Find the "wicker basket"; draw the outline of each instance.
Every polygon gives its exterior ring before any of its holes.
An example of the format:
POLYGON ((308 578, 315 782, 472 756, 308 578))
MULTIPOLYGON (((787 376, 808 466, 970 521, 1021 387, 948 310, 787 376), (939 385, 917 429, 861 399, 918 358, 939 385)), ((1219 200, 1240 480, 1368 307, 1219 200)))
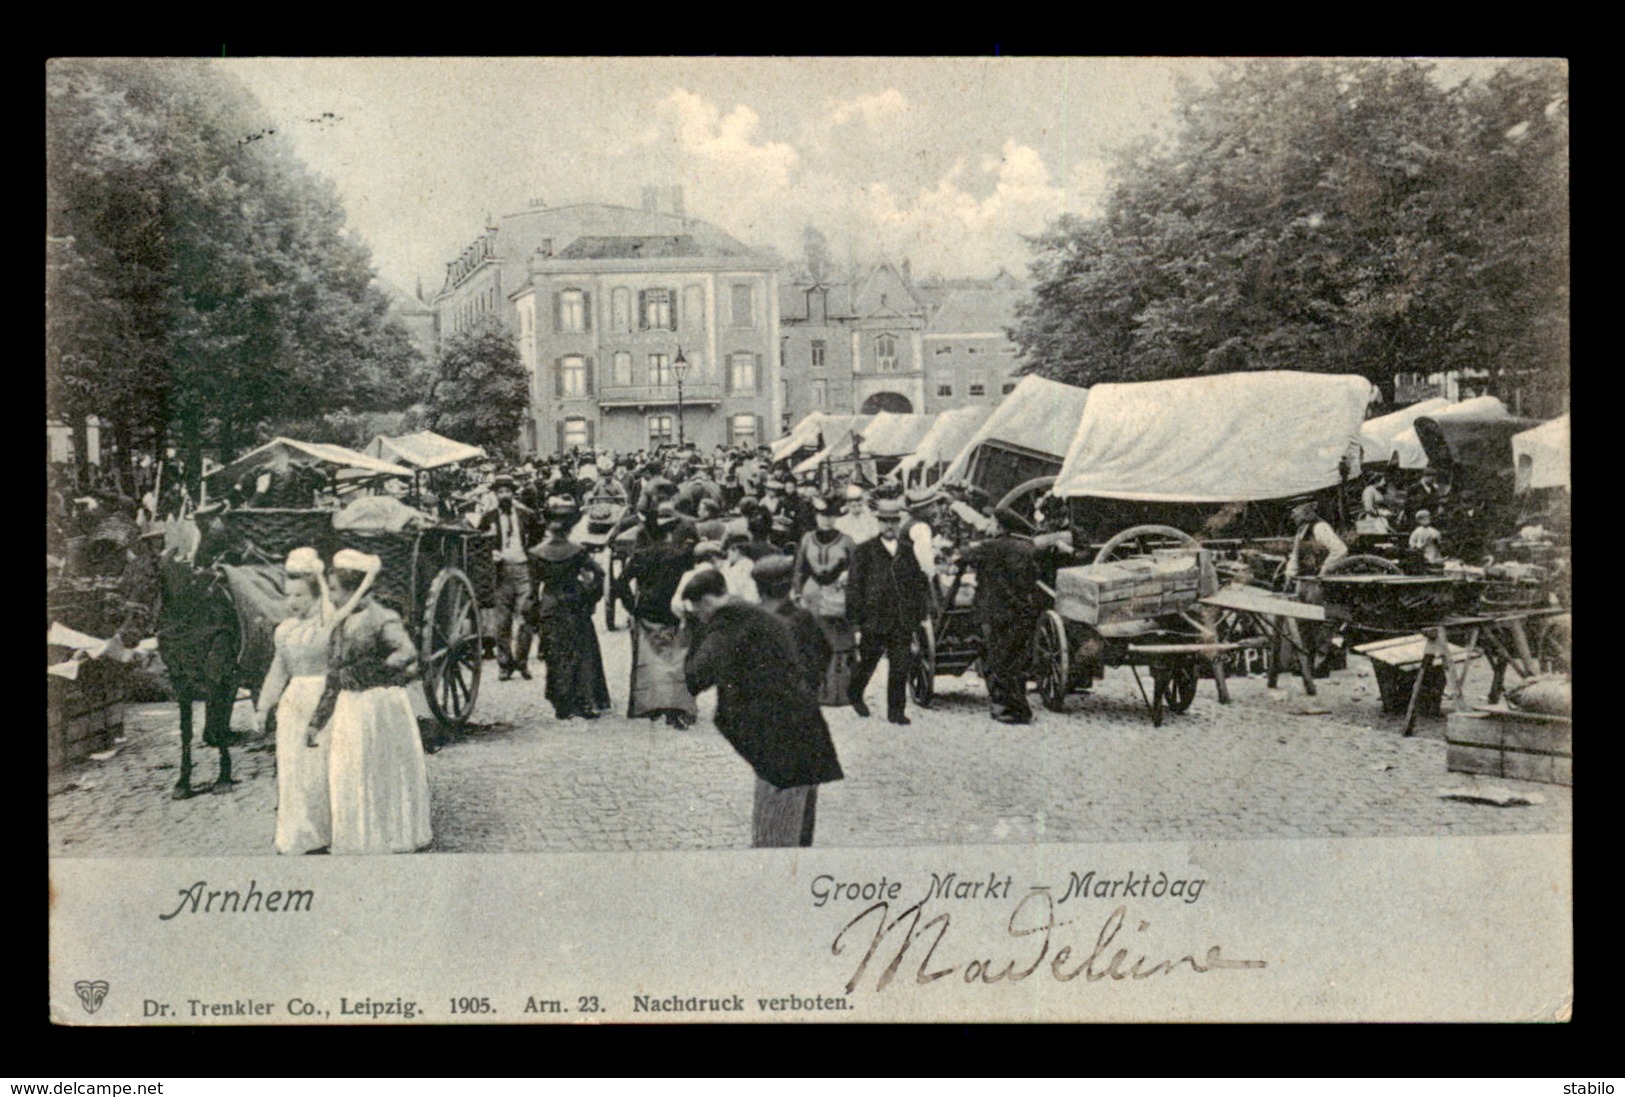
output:
POLYGON ((334 536, 332 511, 307 509, 242 508, 222 512, 220 518, 234 539, 239 538, 269 558, 281 559, 296 548, 310 546, 324 556, 328 554, 334 536))
POLYGON ((413 566, 418 538, 416 531, 376 531, 348 529, 333 532, 335 551, 346 548, 380 557, 381 570, 373 588, 373 594, 380 602, 408 617, 420 596, 433 576, 433 570, 427 577, 419 576, 419 591, 413 592, 413 566))

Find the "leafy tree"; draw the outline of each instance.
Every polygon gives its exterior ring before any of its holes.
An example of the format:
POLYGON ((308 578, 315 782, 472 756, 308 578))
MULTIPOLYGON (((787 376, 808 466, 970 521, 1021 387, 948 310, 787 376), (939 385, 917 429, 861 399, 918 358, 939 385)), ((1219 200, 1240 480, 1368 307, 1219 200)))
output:
POLYGON ((205 447, 226 461, 256 442, 270 420, 331 410, 398 407, 420 397, 412 378, 418 363, 404 332, 386 320, 387 300, 373 284, 369 254, 347 231, 334 189, 299 163, 245 90, 217 66, 201 61, 72 60, 53 63, 47 74, 48 184, 50 374, 52 410, 71 417, 86 411, 112 418, 122 457, 140 433, 160 451, 173 432, 195 489, 205 447))
POLYGON ((1396 373, 1491 366, 1502 381, 1531 374, 1566 374, 1566 106, 1561 69, 1538 66, 1452 91, 1441 86, 1423 63, 1264 61, 1233 65, 1217 73, 1211 89, 1184 88, 1180 131, 1163 147, 1142 146, 1123 157, 1104 216, 1088 221, 1066 216, 1033 240, 1035 288, 1011 333, 1026 355, 1029 371, 1080 384, 1262 369, 1359 373, 1387 386, 1396 373))
POLYGON ((427 408, 428 429, 511 459, 517 457, 520 437, 530 401, 530 380, 514 337, 493 317, 486 317, 480 323, 447 339, 442 345, 427 408))

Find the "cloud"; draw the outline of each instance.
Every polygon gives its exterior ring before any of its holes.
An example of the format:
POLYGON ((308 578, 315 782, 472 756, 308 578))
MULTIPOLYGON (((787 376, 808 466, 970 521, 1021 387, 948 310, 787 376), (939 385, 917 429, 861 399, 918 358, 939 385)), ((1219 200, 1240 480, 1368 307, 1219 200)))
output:
POLYGON ((738 104, 726 115, 711 101, 679 87, 658 104, 660 116, 670 125, 673 138, 680 152, 707 162, 712 166, 755 174, 781 186, 786 185, 801 159, 792 145, 780 142, 757 142, 755 136, 761 119, 748 105, 738 104))
POLYGON ((835 103, 829 114, 830 124, 840 126, 856 118, 860 119, 870 131, 879 131, 894 119, 907 113, 911 107, 907 97, 895 88, 889 88, 881 93, 861 96, 835 103))

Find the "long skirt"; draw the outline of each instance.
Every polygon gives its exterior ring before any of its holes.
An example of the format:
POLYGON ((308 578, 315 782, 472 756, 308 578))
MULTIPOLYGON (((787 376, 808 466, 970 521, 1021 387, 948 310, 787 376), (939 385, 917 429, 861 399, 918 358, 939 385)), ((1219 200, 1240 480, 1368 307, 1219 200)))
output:
POLYGON ((554 613, 542 618, 541 633, 546 670, 546 696, 558 717, 594 714, 599 711, 608 691, 600 649, 592 618, 590 613, 554 613))
POLYGON ((276 760, 278 800, 275 847, 279 854, 302 854, 330 845, 332 831, 329 780, 330 734, 322 733, 315 748, 306 744, 307 727, 323 692, 326 678, 319 675, 290 678, 276 708, 276 760))
POLYGON ((405 688, 382 687, 358 692, 340 692, 331 725, 330 786, 333 830, 331 848, 333 854, 373 854, 411 852, 425 846, 432 840, 429 793, 424 755, 415 717, 405 688))
POLYGON ((689 649, 690 638, 687 630, 680 625, 664 625, 633 617, 631 623, 633 657, 628 712, 629 717, 635 718, 663 712, 678 712, 693 716, 698 714, 695 699, 688 691, 683 666, 689 649))
POLYGON ((856 659, 856 641, 854 631, 844 617, 817 616, 817 621, 830 645, 832 653, 819 689, 819 703, 823 706, 845 706, 851 704, 849 695, 852 669, 856 659))

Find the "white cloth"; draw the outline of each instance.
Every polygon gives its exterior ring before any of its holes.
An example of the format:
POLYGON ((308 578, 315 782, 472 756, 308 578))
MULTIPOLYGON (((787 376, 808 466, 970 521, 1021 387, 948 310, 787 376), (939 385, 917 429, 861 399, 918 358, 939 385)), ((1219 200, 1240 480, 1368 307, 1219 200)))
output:
POLYGON ((381 687, 360 692, 342 691, 338 697, 330 730, 322 734, 331 736, 330 797, 333 830, 331 852, 336 855, 412 852, 428 844, 432 837, 426 765, 416 722, 405 688, 381 687))
POLYGON ((1423 552, 1426 562, 1437 563, 1443 559, 1440 530, 1432 526, 1417 526, 1409 536, 1408 545, 1411 550, 1423 552))
POLYGON ((307 727, 322 695, 326 680, 325 675, 295 676, 288 681, 277 706, 276 759, 278 798, 275 846, 279 854, 301 854, 330 845, 332 834, 331 807, 328 774, 332 736, 322 733, 315 748, 306 744, 307 727))
POLYGON ((910 524, 908 533, 916 558, 920 565, 922 574, 929 576, 934 575, 936 570, 936 556, 932 529, 923 521, 916 521, 910 524))
POLYGON ((1286 578, 1297 578, 1300 574, 1301 547, 1307 536, 1326 550, 1326 558, 1321 567, 1322 571, 1348 555, 1347 546, 1324 520, 1317 520, 1301 528, 1295 537, 1291 553, 1286 565, 1286 578))

